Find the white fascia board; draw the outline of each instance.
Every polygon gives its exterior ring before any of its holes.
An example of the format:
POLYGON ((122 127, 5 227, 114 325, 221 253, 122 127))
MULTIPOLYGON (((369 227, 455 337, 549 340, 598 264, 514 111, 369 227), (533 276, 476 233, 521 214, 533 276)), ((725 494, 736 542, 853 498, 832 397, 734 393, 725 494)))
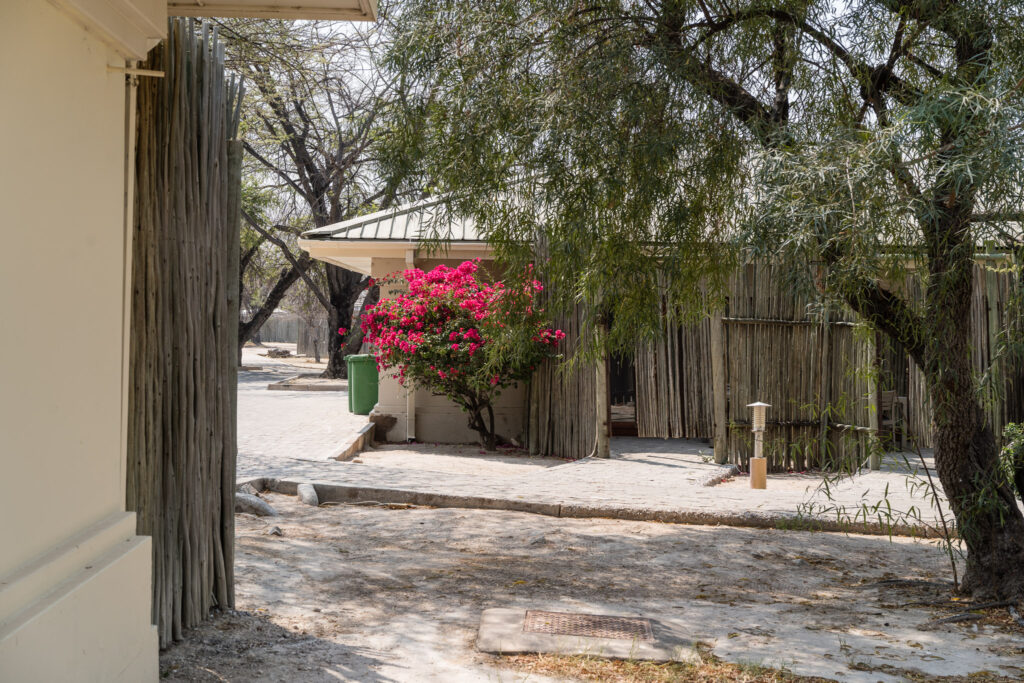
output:
POLYGON ((378 15, 377 0, 48 0, 110 46, 126 59, 144 59, 151 48, 167 35, 167 16, 277 18, 282 19, 322 19, 356 21, 375 21, 378 15))
POLYGON ((420 257, 435 258, 458 257, 478 257, 487 259, 492 257, 492 250, 488 244, 480 242, 452 242, 435 253, 419 253, 420 243, 412 241, 338 240, 305 239, 299 238, 298 243, 299 247, 310 254, 312 258, 337 265, 369 275, 373 259, 405 259, 410 250, 420 257))
POLYGON ((241 17, 314 20, 319 19, 346 21, 375 21, 378 15, 377 0, 167 0, 167 12, 173 16, 208 17, 241 17))
POLYGON ((93 33, 127 59, 144 59, 150 49, 166 36, 167 24, 166 0, 49 0, 55 5, 73 18, 87 30, 93 33))

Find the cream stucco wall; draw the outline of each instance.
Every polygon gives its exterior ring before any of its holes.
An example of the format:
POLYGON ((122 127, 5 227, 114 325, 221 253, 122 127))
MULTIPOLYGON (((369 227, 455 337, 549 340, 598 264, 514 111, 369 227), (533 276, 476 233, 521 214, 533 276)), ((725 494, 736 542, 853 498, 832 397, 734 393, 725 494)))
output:
POLYGON ((5 251, 0 273, 0 471, 4 484, 0 512, 0 680, 34 681, 155 680, 157 675, 156 631, 150 624, 150 539, 135 536, 134 514, 124 512, 125 471, 122 458, 123 304, 125 264, 125 77, 107 69, 125 62, 106 40, 54 4, 38 0, 4 0, 0 5, 0 150, 0 216, 5 251))
MULTIPOLYGON (((467 426, 467 417, 460 408, 446 398, 422 389, 416 391, 412 404, 414 419, 411 431, 408 417, 410 404, 407 389, 400 385, 394 375, 382 374, 379 384, 378 401, 373 413, 393 416, 398 420, 386 437, 391 441, 404 441, 409 435, 422 442, 453 443, 469 443, 477 441, 479 435, 467 426)), ((494 405, 496 432, 507 438, 521 440, 525 422, 525 389, 519 385, 503 391, 494 405)), ((379 278, 408 268, 406 259, 390 258, 373 258, 371 276, 379 278)), ((414 258, 416 267, 428 270, 440 264, 456 266, 465 259, 444 259, 414 258)), ((382 292, 383 297, 391 292, 382 292)))

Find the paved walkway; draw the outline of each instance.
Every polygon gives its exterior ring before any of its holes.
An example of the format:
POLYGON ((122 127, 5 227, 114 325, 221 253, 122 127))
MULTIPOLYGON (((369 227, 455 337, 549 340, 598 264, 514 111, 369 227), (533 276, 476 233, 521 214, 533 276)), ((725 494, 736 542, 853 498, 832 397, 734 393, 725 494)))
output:
MULTIPOLYGON (((239 476, 239 482, 260 478, 266 487, 290 494, 298 483, 315 483, 321 502, 373 501, 437 506, 517 510, 564 517, 603 517, 685 523, 714 523, 764 527, 799 527, 808 524, 815 528, 874 532, 927 533, 929 526, 937 526, 938 518, 921 478, 910 477, 895 455, 888 459, 884 470, 830 481, 828 496, 822 489, 821 478, 802 475, 770 477, 768 490, 751 490, 745 476, 712 486, 733 473, 732 468, 713 464, 707 444, 685 440, 615 439, 612 460, 587 459, 519 474, 455 473, 349 462, 293 460, 262 469, 257 477, 239 476)), ((406 447, 409 456, 445 448, 416 444, 406 447)))
POLYGON ((924 473, 912 474, 903 456, 889 454, 882 470, 829 480, 826 494, 820 475, 770 476, 767 491, 751 490, 746 476, 731 477, 731 468, 713 464, 709 445, 695 441, 614 438, 612 460, 586 459, 551 467, 513 467, 474 467, 473 448, 422 445, 392 446, 362 463, 330 460, 367 420, 347 412, 347 392, 267 391, 267 384, 299 373, 295 365, 257 355, 261 350, 248 348, 242 360, 246 366, 261 366, 263 370, 239 372, 238 483, 260 480, 268 487, 291 494, 298 483, 316 483, 321 502, 370 501, 473 508, 518 510, 565 517, 607 517, 689 523, 717 523, 747 526, 800 526, 809 521, 820 528, 926 533, 940 524, 924 473), (466 468, 431 465, 443 458, 425 458, 424 454, 449 455, 466 463, 466 468))
POLYGON ((265 349, 247 347, 243 351, 242 364, 247 367, 261 366, 260 371, 240 371, 238 377, 238 449, 237 472, 240 479, 259 477, 269 470, 279 471, 293 463, 305 461, 322 463, 356 431, 366 423, 366 417, 349 414, 347 392, 268 391, 266 385, 299 374, 303 369, 282 361, 261 356, 265 349))

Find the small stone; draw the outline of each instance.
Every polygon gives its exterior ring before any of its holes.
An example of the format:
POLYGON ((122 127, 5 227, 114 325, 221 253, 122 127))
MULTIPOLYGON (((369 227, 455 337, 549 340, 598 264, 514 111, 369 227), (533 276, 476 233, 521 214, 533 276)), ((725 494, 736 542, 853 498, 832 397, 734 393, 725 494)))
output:
POLYGON ((260 516, 277 516, 276 510, 263 500, 254 495, 246 493, 236 493, 235 498, 235 512, 240 512, 254 514, 260 516))
POLYGON ((244 493, 250 495, 257 496, 259 495, 259 491, 251 482, 247 482, 240 486, 237 491, 239 493, 244 493))
POLYGON ((297 486, 297 495, 302 502, 308 505, 315 507, 319 507, 319 499, 315 487, 309 483, 302 483, 297 486))
POLYGON ((548 542, 548 540, 545 534, 541 533, 542 534, 537 534, 527 539, 527 544, 532 546, 544 544, 548 542))
POLYGON ((268 535, 283 536, 283 531, 277 526, 275 526, 270 529, 267 532, 268 535))

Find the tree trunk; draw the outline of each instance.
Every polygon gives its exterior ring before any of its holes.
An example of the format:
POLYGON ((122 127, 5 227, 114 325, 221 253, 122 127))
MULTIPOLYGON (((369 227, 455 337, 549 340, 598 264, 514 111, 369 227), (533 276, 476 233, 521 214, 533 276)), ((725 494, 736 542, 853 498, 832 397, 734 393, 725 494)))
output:
POLYGON ((322 376, 326 378, 347 378, 347 370, 344 358, 345 354, 344 336, 338 334, 338 329, 352 327, 352 313, 355 302, 361 290, 362 274, 330 264, 325 264, 328 286, 328 295, 331 305, 328 315, 330 333, 327 342, 328 364, 322 376))
MULTIPOLYGON (((968 179, 947 173, 934 189, 924 227, 929 273, 926 295, 925 375, 933 405, 936 468, 957 522, 957 530, 968 550, 963 589, 980 598, 1011 599, 1024 597, 1024 516, 1017 506, 1012 485, 999 465, 995 440, 981 405, 971 359, 969 335, 972 327, 970 313, 974 271, 975 237, 969 226, 978 188, 968 179)), ((986 68, 990 65, 993 40, 989 26, 971 24, 959 37, 956 49, 959 81, 976 87, 987 79, 986 68)), ((943 145, 936 158, 945 166, 955 167, 956 149, 978 134, 985 123, 969 116, 949 120, 939 127, 943 145)))
POLYGON ((474 399, 463 404, 469 415, 468 427, 479 434, 481 445, 488 451, 495 451, 500 443, 505 443, 505 439, 496 434, 493 408, 489 402, 474 399), (489 419, 484 419, 485 410, 489 419))
POLYGON ((312 260, 308 253, 303 252, 297 260, 298 267, 293 266, 282 272, 260 309, 253 314, 248 321, 239 321, 238 336, 239 357, 241 357, 241 349, 247 341, 252 340, 259 342, 259 332, 264 323, 269 319, 291 287, 302 275, 304 269, 308 269, 312 264, 312 260))
POLYGON ((375 285, 368 292, 358 309, 353 311, 352 320, 352 326, 345 338, 343 349, 343 355, 358 353, 361 347, 365 335, 361 327, 363 316, 368 309, 379 301, 380 289, 375 285))
POLYGON ((488 429, 485 440, 485 446, 486 450, 491 451, 496 450, 497 444, 497 436, 495 432, 495 420, 493 408, 489 403, 486 405, 488 417, 488 429))
MULTIPOLYGON (((996 442, 979 400, 969 344, 973 257, 970 243, 965 241, 946 258, 933 258, 930 265, 931 275, 926 296, 927 300, 929 342, 925 350, 925 370, 929 391, 934 404, 933 421, 936 469, 957 522, 958 531, 968 550, 967 563, 962 589, 980 598, 1007 599, 1024 596, 1024 517, 1017 506, 1012 488, 999 466, 996 442)), ((948 235, 957 231, 942 231, 948 235)))

